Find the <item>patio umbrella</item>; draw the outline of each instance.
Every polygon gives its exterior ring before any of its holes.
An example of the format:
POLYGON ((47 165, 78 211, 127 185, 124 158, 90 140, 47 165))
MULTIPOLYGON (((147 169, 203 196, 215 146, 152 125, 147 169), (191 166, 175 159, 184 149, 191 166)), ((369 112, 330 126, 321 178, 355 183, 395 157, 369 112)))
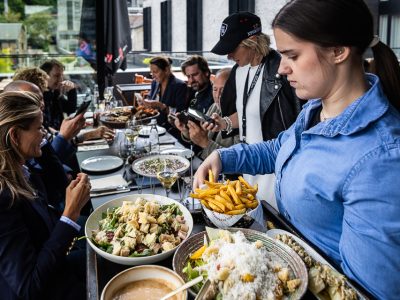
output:
POLYGON ((131 34, 126 0, 105 0, 104 14, 105 16, 105 35, 104 39, 106 52, 105 55, 105 59, 106 75, 114 75, 119 68, 126 70, 126 55, 132 49, 131 34))
POLYGON ((93 68, 97 70, 97 80, 99 88, 99 95, 101 99, 104 99, 103 95, 105 87, 105 80, 106 76, 112 83, 112 76, 116 73, 119 68, 126 69, 126 55, 132 49, 131 34, 128 13, 127 0, 83 0, 80 36, 82 49, 80 53, 86 49, 84 42, 91 41, 91 45, 96 51, 95 56, 89 57, 93 60, 90 62, 93 68))

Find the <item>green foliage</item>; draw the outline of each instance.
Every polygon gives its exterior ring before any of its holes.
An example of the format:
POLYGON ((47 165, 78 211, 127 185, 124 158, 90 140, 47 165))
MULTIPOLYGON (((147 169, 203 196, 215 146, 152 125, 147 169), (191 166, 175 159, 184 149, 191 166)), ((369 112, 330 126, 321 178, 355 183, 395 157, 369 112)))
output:
POLYGON ((33 5, 37 5, 54 6, 54 8, 57 4, 57 0, 32 0, 31 3, 33 5))
POLYGON ((28 37, 28 44, 33 48, 37 48, 42 49, 47 52, 52 39, 52 35, 56 28, 56 24, 54 19, 49 13, 45 12, 29 15, 24 22, 25 27, 26 26, 28 37))
POLYGON ((13 1, 8 1, 9 7, 9 11, 15 13, 20 14, 20 17, 21 15, 23 19, 24 17, 24 15, 25 1, 19 0, 11 0, 13 1))
POLYGON ((7 14, 1 14, 0 17, 0 23, 19 23, 21 20, 21 14, 19 13, 15 13, 11 11, 7 14))

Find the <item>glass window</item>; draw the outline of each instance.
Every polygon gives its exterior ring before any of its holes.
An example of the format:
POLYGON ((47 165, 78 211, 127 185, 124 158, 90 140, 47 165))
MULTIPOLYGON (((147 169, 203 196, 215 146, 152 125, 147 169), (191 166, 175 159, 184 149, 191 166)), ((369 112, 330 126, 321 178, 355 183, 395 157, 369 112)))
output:
POLYGON ((388 25, 388 15, 381 15, 379 18, 379 37, 382 42, 386 44, 387 43, 388 25))
POLYGON ((390 42, 390 46, 394 51, 399 58, 400 56, 400 15, 393 15, 391 18, 391 31, 390 42))

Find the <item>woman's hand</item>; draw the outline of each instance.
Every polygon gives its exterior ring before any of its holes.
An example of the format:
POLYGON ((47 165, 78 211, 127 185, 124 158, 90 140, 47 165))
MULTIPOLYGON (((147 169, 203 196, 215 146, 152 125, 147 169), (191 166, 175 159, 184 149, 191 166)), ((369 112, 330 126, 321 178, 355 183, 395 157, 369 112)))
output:
POLYGON ((214 174, 214 178, 218 178, 219 174, 220 174, 222 169, 222 165, 220 157, 218 152, 217 151, 213 151, 200 166, 196 172, 194 176, 193 185, 193 190, 200 187, 204 182, 208 175, 208 170, 212 170, 213 174, 214 174))
POLYGON ((197 145, 203 148, 203 149, 207 147, 209 143, 208 135, 208 131, 205 130, 194 122, 189 120, 188 122, 189 134, 190 140, 197 145))
POLYGON ((214 121, 214 125, 213 123, 205 122, 202 125, 203 129, 209 131, 218 132, 222 130, 225 130, 227 126, 226 122, 221 116, 216 113, 213 113, 211 117, 214 121))
POLYGON ((109 128, 105 126, 101 126, 93 130, 89 131, 83 134, 83 141, 103 138, 107 140, 107 141, 111 141, 114 139, 115 135, 114 131, 109 128))
POLYGON ((82 114, 80 114, 72 118, 64 119, 61 124, 59 133, 68 141, 69 141, 78 134, 80 130, 84 127, 85 123, 85 119, 82 114))
POLYGON ((87 175, 88 174, 80 173, 76 176, 78 177, 70 183, 66 190, 65 208, 63 214, 63 216, 67 217, 75 222, 78 218, 81 210, 90 198, 90 190, 91 188, 90 181, 87 175))

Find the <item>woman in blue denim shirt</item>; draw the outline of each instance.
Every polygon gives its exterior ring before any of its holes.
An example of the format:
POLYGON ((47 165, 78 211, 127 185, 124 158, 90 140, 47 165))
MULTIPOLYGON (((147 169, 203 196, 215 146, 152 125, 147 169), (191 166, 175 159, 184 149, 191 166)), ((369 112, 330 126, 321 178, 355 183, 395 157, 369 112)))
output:
POLYGON ((359 283, 374 296, 380 299, 394 299, 400 296, 400 193, 399 187, 400 169, 400 93, 399 66, 391 50, 373 35, 373 22, 371 14, 363 0, 294 0, 286 4, 276 16, 272 24, 278 49, 282 56, 279 73, 286 75, 299 98, 310 99, 292 126, 273 140, 252 145, 241 144, 212 153, 196 172, 194 187, 198 186, 204 179, 209 168, 214 172, 262 174, 275 172, 277 178, 276 193, 279 210, 302 234, 340 266, 345 275, 359 283), (377 76, 363 73, 362 55, 369 46, 373 48, 375 62, 381 67, 386 64, 393 70, 385 70, 380 80, 377 76))

